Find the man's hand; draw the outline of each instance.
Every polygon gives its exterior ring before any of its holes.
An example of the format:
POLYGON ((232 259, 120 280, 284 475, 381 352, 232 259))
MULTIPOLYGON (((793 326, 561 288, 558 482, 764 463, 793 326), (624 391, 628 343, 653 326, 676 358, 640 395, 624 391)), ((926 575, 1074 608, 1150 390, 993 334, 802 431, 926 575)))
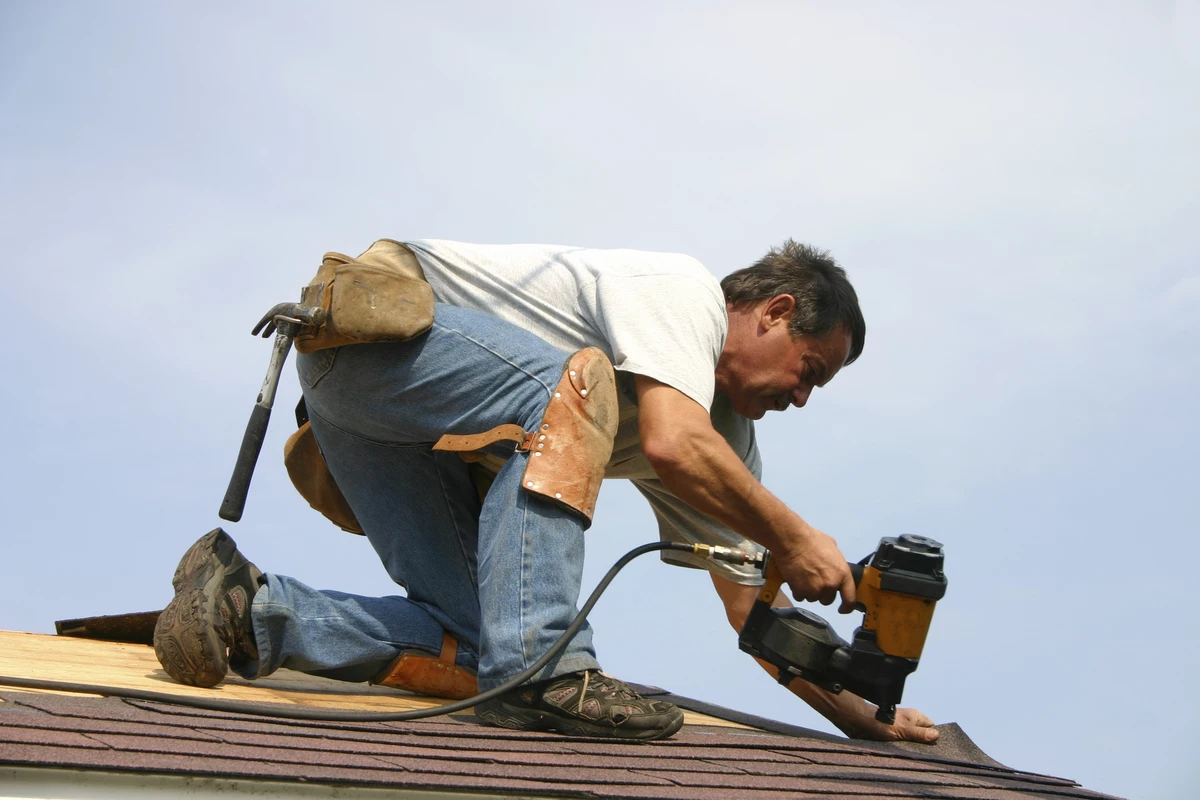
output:
POLYGON ((805 523, 797 517, 799 524, 791 535, 782 535, 778 537, 788 545, 772 552, 772 559, 797 600, 820 603, 830 605, 840 590, 843 599, 839 613, 849 613, 855 609, 856 587, 847 562, 833 538, 805 523))
POLYGON ((925 744, 931 744, 937 741, 939 734, 932 720, 916 709, 908 708, 897 708, 894 724, 887 725, 874 719, 875 707, 861 700, 863 708, 861 715, 857 713, 844 720, 831 720, 848 736, 852 738, 881 741, 910 741, 925 744))

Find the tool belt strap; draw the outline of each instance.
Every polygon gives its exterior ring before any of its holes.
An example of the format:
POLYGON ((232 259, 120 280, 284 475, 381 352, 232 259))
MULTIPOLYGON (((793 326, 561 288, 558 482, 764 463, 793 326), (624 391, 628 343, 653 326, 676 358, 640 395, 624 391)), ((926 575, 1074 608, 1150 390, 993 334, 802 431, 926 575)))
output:
POLYGON ((461 452, 459 456, 468 461, 478 460, 479 456, 473 456, 474 452, 500 441, 516 441, 516 452, 527 452, 531 447, 536 433, 525 431, 521 426, 514 424, 502 424, 482 433, 465 435, 444 435, 432 446, 434 450, 461 452))
POLYGON ((449 664, 454 664, 456 659, 458 643, 456 639, 447 632, 444 632, 441 650, 439 656, 439 660, 449 664))

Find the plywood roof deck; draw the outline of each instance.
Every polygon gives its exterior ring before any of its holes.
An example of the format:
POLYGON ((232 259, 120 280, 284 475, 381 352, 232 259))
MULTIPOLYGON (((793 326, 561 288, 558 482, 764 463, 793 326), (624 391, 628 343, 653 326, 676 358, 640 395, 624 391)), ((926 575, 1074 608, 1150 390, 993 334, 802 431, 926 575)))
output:
MULTIPOLYGON (((198 688, 177 683, 162 671, 151 646, 0 630, 0 675, 153 691, 183 697, 188 696, 359 711, 397 712, 440 706, 452 701, 415 695, 385 687, 332 680, 282 669, 267 678, 247 681, 231 673, 221 684, 212 688, 198 688)), ((699 713, 685 711, 685 724, 743 728, 747 726, 699 713)))

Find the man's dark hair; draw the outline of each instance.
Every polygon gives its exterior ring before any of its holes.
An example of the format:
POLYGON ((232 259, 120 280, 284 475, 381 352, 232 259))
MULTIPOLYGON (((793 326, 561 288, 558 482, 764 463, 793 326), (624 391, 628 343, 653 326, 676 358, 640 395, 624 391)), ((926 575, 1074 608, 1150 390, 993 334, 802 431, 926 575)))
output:
POLYGON ((788 327, 792 335, 824 336, 842 324, 852 338, 846 364, 853 363, 862 352, 865 338, 865 323, 855 291, 844 271, 826 251, 788 239, 779 248, 773 248, 754 265, 734 272, 722 279, 721 284, 726 300, 736 307, 747 306, 785 293, 795 298, 796 305, 788 327))

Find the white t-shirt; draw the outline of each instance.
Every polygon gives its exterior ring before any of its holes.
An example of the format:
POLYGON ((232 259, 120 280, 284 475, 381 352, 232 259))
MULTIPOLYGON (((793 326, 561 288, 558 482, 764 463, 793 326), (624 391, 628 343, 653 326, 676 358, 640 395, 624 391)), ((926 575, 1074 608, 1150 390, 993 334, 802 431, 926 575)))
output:
MULTIPOLYGON (((567 354, 592 345, 607 353, 618 375, 620 423, 606 477, 631 479, 653 506, 664 539, 758 549, 757 545, 674 497, 659 481, 640 449, 633 375, 638 373, 673 387, 709 410, 714 425, 757 477, 762 474, 752 421, 733 412, 725 396, 715 393, 714 372, 729 326, 721 284, 700 262, 686 255, 626 250, 602 250, 549 245, 478 245, 438 240, 405 241, 417 258, 438 302, 487 312, 533 333, 567 354)), ((756 583, 755 571, 695 559, 685 554, 663 551, 665 560, 712 569, 739 583, 756 583)))

